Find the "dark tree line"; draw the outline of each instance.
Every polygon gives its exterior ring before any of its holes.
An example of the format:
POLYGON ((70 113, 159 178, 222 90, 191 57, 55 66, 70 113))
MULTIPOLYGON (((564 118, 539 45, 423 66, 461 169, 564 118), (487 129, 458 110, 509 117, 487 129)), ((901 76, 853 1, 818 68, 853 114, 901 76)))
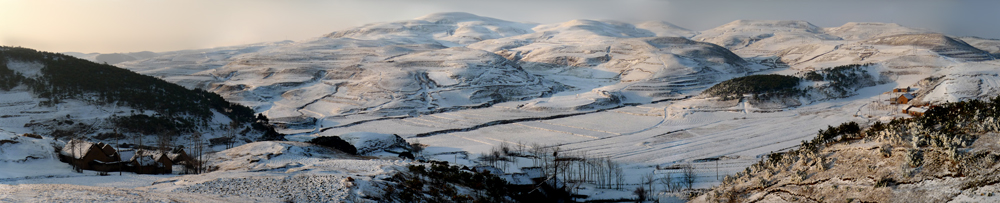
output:
POLYGON ((772 74, 766 75, 753 75, 735 78, 722 82, 705 90, 704 95, 723 97, 723 99, 736 99, 741 98, 745 94, 794 94, 802 91, 796 88, 801 80, 798 77, 772 74))

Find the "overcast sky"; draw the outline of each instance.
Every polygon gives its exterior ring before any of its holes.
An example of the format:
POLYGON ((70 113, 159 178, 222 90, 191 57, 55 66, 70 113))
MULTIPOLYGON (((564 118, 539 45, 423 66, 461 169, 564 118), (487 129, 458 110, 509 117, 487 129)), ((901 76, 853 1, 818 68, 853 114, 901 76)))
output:
POLYGON ((586 0, 558 1, 547 0, 449 1, 416 0, 404 1, 291 1, 221 0, 0 0, 0 45, 19 46, 54 52, 101 52, 166 51, 214 47, 271 41, 308 39, 335 31, 375 22, 406 20, 437 12, 465 12, 512 21, 543 23, 555 23, 578 19, 615 20, 627 22, 665 21, 693 30, 706 30, 738 19, 777 20, 805 20, 822 27, 836 27, 848 22, 891 22, 911 27, 928 29, 952 35, 1000 38, 1000 1, 863 1, 767 0, 755 1, 687 0, 683 1, 649 0, 606 1, 586 0))

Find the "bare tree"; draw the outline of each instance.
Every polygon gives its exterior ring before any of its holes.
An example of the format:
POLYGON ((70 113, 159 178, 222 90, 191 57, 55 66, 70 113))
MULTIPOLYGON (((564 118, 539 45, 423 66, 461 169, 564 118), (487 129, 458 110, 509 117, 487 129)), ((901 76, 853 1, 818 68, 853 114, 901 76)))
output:
POLYGON ((239 124, 236 120, 232 120, 229 124, 226 129, 226 138, 227 136, 226 143, 226 149, 230 149, 230 148, 234 147, 235 141, 236 141, 235 136, 236 136, 239 125, 239 124))
POLYGON ((157 134, 157 148, 162 152, 164 152, 168 150, 172 144, 172 136, 169 132, 163 131, 159 131, 157 134))
POLYGON ((624 184, 624 172, 620 165, 618 166, 616 166, 615 171, 616 177, 615 175, 616 183, 616 189, 622 189, 624 184))
POLYGON ((535 143, 532 143, 531 147, 530 152, 532 156, 534 166, 539 166, 541 161, 545 156, 545 151, 544 147, 539 144, 535 143))
POLYGON ((77 152, 83 147, 79 147, 80 142, 74 139, 69 140, 70 145, 65 147, 70 147, 71 152, 73 157, 71 157, 70 162, 75 164, 71 164, 73 170, 79 173, 82 173, 82 169, 76 164, 78 155, 82 154, 82 152, 77 152))
POLYGON ((683 167, 683 174, 682 181, 688 189, 692 189, 694 183, 696 178, 696 175, 694 171, 694 167, 690 165, 686 165, 688 166, 683 167))
POLYGON ((661 179, 659 179, 660 183, 665 187, 665 191, 670 192, 674 192, 678 191, 681 187, 682 183, 678 183, 678 179, 674 178, 674 174, 673 172, 669 172, 661 179))
POLYGON ((525 154, 525 146, 523 142, 522 141, 518 141, 516 148, 517 154, 520 156, 524 156, 525 154))
POLYGON ((644 191, 648 193, 646 196, 653 196, 651 195, 655 190, 654 186, 655 180, 655 176, 652 172, 650 173, 642 174, 639 180, 643 183, 639 186, 642 187, 644 186, 647 187, 644 191))
POLYGON ((191 135, 191 140, 192 154, 194 155, 194 159, 190 165, 194 167, 194 173, 199 174, 205 171, 203 165, 204 161, 203 157, 205 145, 204 147, 204 141, 201 133, 196 131, 191 135))
POLYGON ((560 151, 561 151, 559 147, 555 147, 554 149, 553 147, 552 159, 553 175, 554 178, 555 176, 556 187, 558 187, 558 184, 559 180, 558 180, 560 172, 560 168, 559 156, 560 151))
POLYGON ((113 133, 113 137, 115 138, 115 154, 117 161, 119 164, 118 169, 120 173, 118 174, 122 177, 122 172, 124 168, 124 164, 123 162, 125 161, 121 155, 121 146, 120 148, 121 143, 120 140, 125 137, 124 136, 124 135, 119 133, 117 128, 115 128, 113 133))

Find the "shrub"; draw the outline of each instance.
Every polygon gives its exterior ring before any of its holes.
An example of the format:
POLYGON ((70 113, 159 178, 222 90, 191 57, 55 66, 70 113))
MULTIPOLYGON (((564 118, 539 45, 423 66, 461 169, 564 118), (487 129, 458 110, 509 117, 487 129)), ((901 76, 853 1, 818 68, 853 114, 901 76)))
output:
POLYGON ((882 177, 877 180, 874 186, 875 187, 877 188, 882 187, 888 187, 892 186, 896 184, 896 181, 891 178, 887 177, 882 177))
POLYGON ((888 158, 892 156, 892 146, 888 144, 886 144, 881 146, 879 152, 884 158, 888 158))
POLYGON ((911 167, 918 167, 922 165, 923 159, 922 151, 917 149, 909 149, 906 155, 907 164, 911 167))
POLYGON ((321 136, 323 137, 318 137, 311 140, 308 142, 310 143, 333 148, 352 155, 357 155, 357 151, 356 147, 345 141, 338 136, 321 136))
POLYGON ((398 157, 408 159, 415 159, 414 155, 412 153, 408 152, 403 152, 399 154, 398 157))
POLYGON ((642 186, 638 186, 633 192, 633 194, 637 196, 637 200, 642 201, 646 200, 647 199, 646 194, 647 193, 645 188, 642 186))

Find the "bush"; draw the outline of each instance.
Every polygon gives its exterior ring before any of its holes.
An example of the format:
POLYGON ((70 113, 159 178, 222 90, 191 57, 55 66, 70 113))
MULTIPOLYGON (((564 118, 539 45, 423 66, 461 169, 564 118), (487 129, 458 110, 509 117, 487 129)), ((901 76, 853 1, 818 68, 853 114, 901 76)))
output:
POLYGON ((921 150, 917 149, 909 149, 906 155, 907 164, 911 167, 918 167, 922 165, 923 161, 923 155, 921 150))
POLYGON ((310 143, 333 148, 352 155, 357 155, 357 151, 356 147, 345 141, 338 136, 321 136, 323 137, 318 137, 311 140, 308 142, 310 143))
POLYGON ((897 183, 892 178, 886 177, 882 177, 877 180, 874 186, 875 187, 877 188, 882 187, 889 187, 894 185, 897 183))
POLYGON ((399 154, 398 157, 408 159, 415 159, 414 155, 412 153, 408 152, 403 152, 399 154))
POLYGON ((646 200, 647 199, 646 195, 647 191, 646 190, 643 186, 638 186, 633 192, 633 194, 637 196, 637 200, 642 201, 646 200))

